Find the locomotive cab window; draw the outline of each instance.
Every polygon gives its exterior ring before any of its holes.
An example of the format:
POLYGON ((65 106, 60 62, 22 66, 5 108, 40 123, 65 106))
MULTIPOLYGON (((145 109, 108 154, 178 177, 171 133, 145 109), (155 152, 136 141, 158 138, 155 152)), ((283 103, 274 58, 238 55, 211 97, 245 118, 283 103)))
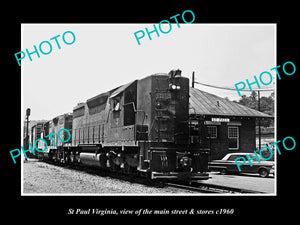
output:
POLYGON ((118 97, 114 99, 113 102, 113 111, 120 111, 121 110, 120 105, 120 98, 118 97))
POLYGON ((123 106, 124 110, 124 126, 133 125, 135 124, 136 120, 136 113, 135 111, 137 103, 136 90, 136 85, 132 85, 132 86, 126 89, 124 93, 124 102, 123 106))
POLYGON ((124 126, 133 125, 135 124, 135 115, 136 117, 135 113, 134 108, 135 107, 134 102, 130 102, 132 103, 129 103, 123 106, 124 108, 124 126))
POLYGON ((113 98, 112 101, 112 106, 111 104, 112 110, 111 108, 112 112, 111 123, 112 127, 117 127, 121 125, 120 123, 121 121, 120 122, 121 112, 121 100, 120 96, 113 98))

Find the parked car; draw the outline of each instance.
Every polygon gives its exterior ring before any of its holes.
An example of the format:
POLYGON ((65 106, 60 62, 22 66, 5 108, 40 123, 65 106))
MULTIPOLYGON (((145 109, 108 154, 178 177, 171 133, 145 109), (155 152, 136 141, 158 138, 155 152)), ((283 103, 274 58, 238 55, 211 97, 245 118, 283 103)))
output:
POLYGON ((263 160, 258 154, 260 161, 260 162, 255 158, 251 160, 252 167, 246 157, 246 154, 248 154, 249 158, 251 158, 255 157, 255 153, 253 153, 230 153, 226 155, 220 160, 214 160, 210 162, 209 163, 209 169, 211 170, 215 170, 220 171, 221 174, 234 173, 257 173, 262 177, 268 177, 269 174, 274 174, 274 168, 275 164, 274 161, 269 161, 263 160), (243 165, 240 166, 241 172, 238 169, 235 159, 239 157, 243 157, 247 160, 246 161, 243 165))

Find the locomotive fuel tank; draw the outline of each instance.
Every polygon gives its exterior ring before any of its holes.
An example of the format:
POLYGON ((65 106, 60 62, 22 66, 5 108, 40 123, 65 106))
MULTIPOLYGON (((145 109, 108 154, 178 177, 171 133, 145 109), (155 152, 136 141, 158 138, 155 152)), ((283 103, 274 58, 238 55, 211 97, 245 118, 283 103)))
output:
POLYGON ((80 156, 80 161, 83 165, 88 166, 101 167, 100 160, 100 154, 96 154, 90 153, 81 152, 79 156, 80 156))

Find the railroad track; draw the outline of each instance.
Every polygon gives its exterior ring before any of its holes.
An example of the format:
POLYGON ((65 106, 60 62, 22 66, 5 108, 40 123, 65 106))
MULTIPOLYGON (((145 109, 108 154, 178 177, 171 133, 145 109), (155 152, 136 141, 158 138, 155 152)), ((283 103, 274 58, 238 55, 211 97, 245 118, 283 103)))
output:
POLYGON ((218 185, 203 183, 193 182, 189 184, 179 183, 173 183, 165 182, 164 185, 181 189, 189 190, 202 193, 208 193, 227 194, 257 194, 262 193, 264 192, 260 192, 247 189, 237 188, 230 187, 218 185))
POLYGON ((264 193, 262 192, 254 191, 246 189, 237 188, 229 187, 218 185, 213 184, 201 183, 193 181, 191 183, 183 182, 172 182, 154 181, 150 181, 144 178, 145 177, 141 177, 134 175, 129 175, 107 171, 98 170, 94 168, 85 167, 81 167, 74 165, 62 165, 47 161, 46 163, 79 171, 82 171, 91 174, 98 175, 103 177, 107 177, 114 178, 139 184, 156 187, 158 188, 171 187, 180 189, 187 190, 197 193, 197 192, 202 193, 206 193, 229 194, 241 194, 239 193, 245 194, 250 193, 254 194, 264 193))

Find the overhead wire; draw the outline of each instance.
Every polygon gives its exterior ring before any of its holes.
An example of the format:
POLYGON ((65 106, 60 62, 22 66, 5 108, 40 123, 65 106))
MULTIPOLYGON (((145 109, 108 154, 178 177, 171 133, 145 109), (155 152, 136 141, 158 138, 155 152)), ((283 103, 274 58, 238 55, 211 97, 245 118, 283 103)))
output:
MULTIPOLYGON (((225 87, 218 86, 207 84, 202 83, 195 81, 193 82, 201 85, 210 87, 215 88, 226 90, 237 91, 235 88, 225 87)), ((242 89, 244 90, 238 90, 241 91, 252 91, 250 92, 255 91, 274 91, 274 88, 270 88, 272 89, 258 89, 246 90, 242 89)))

